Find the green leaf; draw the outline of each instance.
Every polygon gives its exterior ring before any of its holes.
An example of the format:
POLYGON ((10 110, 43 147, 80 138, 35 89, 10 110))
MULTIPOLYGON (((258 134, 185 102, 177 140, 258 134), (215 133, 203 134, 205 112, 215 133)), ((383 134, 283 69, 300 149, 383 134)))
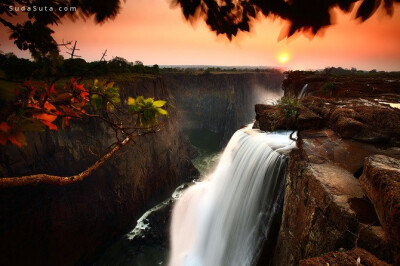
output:
POLYGON ((157 110, 159 114, 163 115, 167 115, 169 113, 167 111, 161 108, 156 108, 156 110, 157 110))
POLYGON ((162 100, 158 100, 153 102, 153 106, 158 108, 164 106, 166 103, 166 101, 162 100))

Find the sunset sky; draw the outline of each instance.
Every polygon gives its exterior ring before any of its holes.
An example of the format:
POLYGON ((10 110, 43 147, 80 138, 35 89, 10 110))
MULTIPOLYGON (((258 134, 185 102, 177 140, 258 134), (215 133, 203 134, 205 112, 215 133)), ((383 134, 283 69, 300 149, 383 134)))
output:
MULTIPOLYGON (((123 57, 131 61, 140 60, 146 65, 157 64, 162 65, 219 65, 242 66, 277 66, 292 69, 318 69, 330 66, 340 66, 346 68, 354 67, 366 70, 376 69, 381 70, 400 70, 400 5, 395 5, 395 13, 393 17, 384 16, 382 9, 369 20, 361 24, 353 18, 355 14, 339 14, 336 25, 329 27, 324 33, 311 38, 300 34, 292 38, 283 40, 278 42, 279 33, 286 24, 278 19, 260 18, 254 23, 253 32, 241 34, 230 43, 223 35, 218 37, 208 29, 204 22, 200 21, 196 25, 192 25, 184 20, 179 8, 171 9, 168 0, 127 0, 122 7, 122 11, 114 21, 109 21, 102 25, 96 25, 91 19, 84 22, 80 20, 75 23, 69 20, 63 20, 63 24, 53 28, 56 32, 54 36, 57 42, 77 40, 79 50, 78 54, 88 61, 98 60, 106 48, 108 61, 115 56, 123 57)), ((13 52, 21 56, 29 57, 28 53, 19 51, 8 38, 8 33, 1 27, 0 32, 0 49, 4 52, 13 52)), ((65 49, 61 53, 65 55, 65 49)))

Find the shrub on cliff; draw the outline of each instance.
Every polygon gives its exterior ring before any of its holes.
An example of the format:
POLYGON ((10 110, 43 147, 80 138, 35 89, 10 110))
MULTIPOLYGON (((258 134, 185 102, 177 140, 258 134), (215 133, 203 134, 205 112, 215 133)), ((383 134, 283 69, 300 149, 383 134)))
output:
POLYGON ((279 108, 281 114, 287 119, 294 122, 297 116, 298 112, 299 109, 302 105, 301 101, 298 98, 294 97, 286 96, 288 97, 282 97, 282 98, 278 100, 277 104, 279 108))

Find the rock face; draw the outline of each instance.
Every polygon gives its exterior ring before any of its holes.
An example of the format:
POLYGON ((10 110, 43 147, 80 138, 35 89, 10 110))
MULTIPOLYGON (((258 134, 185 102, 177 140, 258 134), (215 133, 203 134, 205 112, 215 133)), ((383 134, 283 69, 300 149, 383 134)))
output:
MULTIPOLYGON (((141 95, 167 100, 169 117, 163 121, 164 125, 161 131, 156 134, 142 137, 129 144, 91 176, 78 183, 65 186, 34 185, 0 190, 0 248, 7 256, 0 257, 0 265, 61 265, 82 264, 89 263, 106 242, 119 235, 136 220, 141 212, 170 194, 177 185, 198 175, 187 154, 188 141, 183 135, 179 124, 176 104, 161 77, 133 77, 128 81, 118 81, 122 97, 141 95)), ((43 172, 65 176, 78 173, 96 160, 94 153, 107 147, 115 140, 112 132, 101 122, 85 121, 60 132, 47 132, 32 136, 28 139, 29 146, 20 150, 9 146, 1 150, 0 171, 2 176, 16 176, 43 172)))
MULTIPOLYGON (((326 127, 332 129, 340 136, 344 138, 349 138, 363 142, 398 146, 400 142, 400 109, 394 108, 386 102, 386 98, 366 98, 348 99, 344 98, 336 99, 331 99, 309 96, 302 101, 302 107, 298 109, 298 114, 296 122, 285 119, 278 120, 276 129, 296 129, 300 130, 311 129, 318 129, 322 127, 326 127)), ((270 122, 272 118, 276 117, 276 112, 277 106, 260 105, 256 105, 256 112, 259 122, 260 129, 265 130, 270 130, 270 122)), ((390 101, 400 101, 400 94, 397 96, 392 96, 390 101)))
POLYGON ((377 266, 386 266, 390 265, 378 259, 373 255, 366 251, 362 249, 357 248, 347 252, 331 252, 319 257, 301 260, 299 264, 301 266, 312 266, 329 265, 333 266, 350 265, 354 265, 377 266))
MULTIPOLYGON (((297 108, 297 119, 293 122, 280 119, 278 128, 298 130, 297 149, 291 151, 281 226, 273 260, 273 265, 319 265, 328 263, 343 265, 364 253, 358 249, 344 254, 329 253, 342 249, 351 250, 358 247, 364 249, 377 257, 366 263, 366 258, 362 259, 361 264, 370 265, 380 265, 379 260, 389 263, 399 264, 399 197, 398 177, 400 170, 399 160, 400 156, 400 111, 395 103, 400 103, 399 78, 390 81, 387 77, 373 77, 310 75, 296 73, 288 73, 283 85, 285 96, 297 96, 305 84, 309 84, 301 106, 297 108), (333 81, 336 85, 329 94, 322 95, 319 86, 333 81), (331 260, 334 256, 343 256, 343 260, 331 260), (366 90, 365 85, 372 84, 374 89, 366 90), (302 260, 310 257, 319 257, 314 259, 302 260)), ((270 119, 276 117, 274 113, 278 107, 262 105, 257 105, 256 109, 258 127, 268 131, 270 119)))
POLYGON ((321 96, 327 98, 337 97, 340 98, 347 98, 374 97, 375 95, 392 94, 400 94, 400 81, 398 75, 389 73, 361 74, 335 74, 298 71, 291 72, 287 72, 284 80, 282 86, 286 96, 292 96, 297 97, 306 84, 308 83, 305 94, 307 96, 321 96))
POLYGON ((391 262, 392 256, 390 246, 377 217, 373 206, 364 193, 358 180, 354 175, 363 165, 364 157, 372 154, 383 153, 390 153, 396 155, 396 151, 379 149, 374 146, 342 139, 331 130, 319 130, 315 131, 304 131, 300 133, 301 142, 299 148, 291 153, 282 222, 274 260, 274 265, 296 265, 300 259, 312 257, 342 248, 351 249, 357 245, 371 252, 383 260, 391 262))
POLYGON ((283 74, 272 69, 271 71, 246 73, 241 72, 209 74, 169 73, 164 75, 168 85, 182 112, 184 129, 206 129, 216 133, 220 133, 224 134, 222 144, 227 143, 233 133, 243 125, 251 122, 254 118, 254 105, 257 103, 263 103, 267 98, 282 96, 281 83, 283 79, 283 74))
POLYGON ((400 264, 400 160, 381 155, 377 155, 366 158, 364 170, 363 174, 360 178, 360 182, 366 193, 371 200, 375 207, 380 221, 384 228, 390 240, 393 247, 393 252, 399 256, 394 259, 400 264))

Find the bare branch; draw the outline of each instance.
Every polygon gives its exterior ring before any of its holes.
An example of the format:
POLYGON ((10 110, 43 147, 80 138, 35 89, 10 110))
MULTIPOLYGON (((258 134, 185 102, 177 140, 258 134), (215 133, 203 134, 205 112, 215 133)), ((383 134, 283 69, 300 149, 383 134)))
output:
POLYGON ((16 177, 0 178, 0 188, 6 188, 26 186, 31 185, 40 185, 44 184, 51 185, 56 185, 61 186, 75 183, 80 182, 89 176, 107 161, 121 148, 127 144, 136 137, 145 135, 157 132, 155 131, 149 131, 141 133, 133 133, 120 142, 106 154, 92 165, 85 170, 78 174, 72 176, 64 177, 53 175, 43 174, 39 174, 20 177, 16 177))

